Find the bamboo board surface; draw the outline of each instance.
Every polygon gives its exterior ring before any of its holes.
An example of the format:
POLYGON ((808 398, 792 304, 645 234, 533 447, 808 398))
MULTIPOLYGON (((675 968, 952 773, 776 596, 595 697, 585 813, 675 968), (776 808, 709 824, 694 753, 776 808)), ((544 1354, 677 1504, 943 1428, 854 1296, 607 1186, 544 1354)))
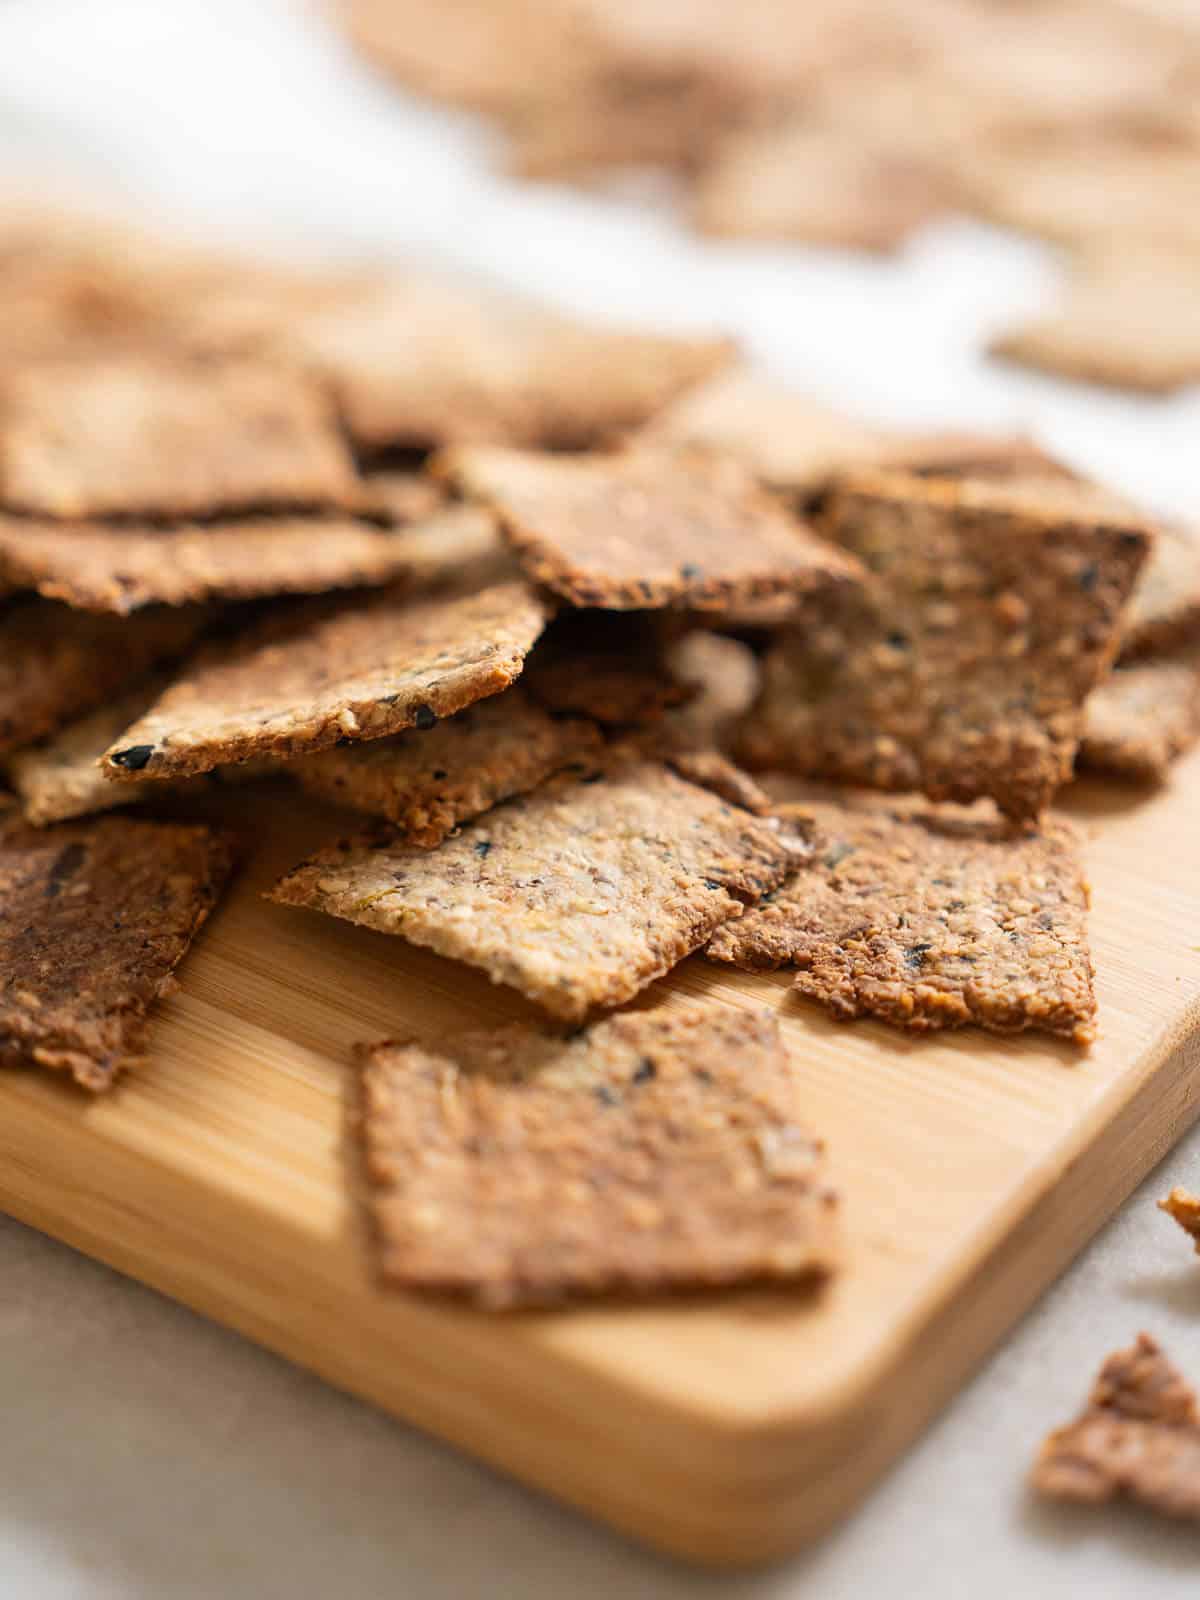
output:
POLYGON ((1200 1089, 1200 751, 1150 798, 1093 783, 1073 787, 1063 808, 1087 829, 1102 1037, 1089 1054, 1033 1036, 1007 1042, 973 1031, 918 1041, 873 1024, 838 1025, 788 995, 788 975, 746 976, 692 959, 653 991, 666 1004, 703 995, 717 1004, 778 1008, 814 1126, 828 1138, 849 1243, 844 1276, 821 1298, 777 1290, 501 1317, 379 1290, 372 1279, 362 1218, 349 1049, 354 1041, 409 1029, 432 1039, 445 1031, 534 1013, 477 973, 379 934, 265 903, 258 891, 346 820, 288 799, 265 812, 256 851, 181 970, 182 991, 159 1007, 148 1069, 93 1102, 45 1073, 0 1073, 0 1208, 135 1276, 360 1395, 656 1545, 701 1561, 731 1566, 783 1555, 827 1528, 850 1507, 1198 1113, 1200 1089))

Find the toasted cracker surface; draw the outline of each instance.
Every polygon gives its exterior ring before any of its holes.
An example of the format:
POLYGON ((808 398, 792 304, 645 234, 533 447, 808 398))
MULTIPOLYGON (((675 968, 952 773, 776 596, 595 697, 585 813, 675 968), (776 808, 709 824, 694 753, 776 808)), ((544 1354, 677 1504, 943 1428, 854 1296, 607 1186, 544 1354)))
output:
POLYGON ((1200 637, 1200 532, 1171 526, 1160 526, 1150 555, 1141 572, 1126 613, 1120 657, 1125 660, 1167 652, 1200 637))
POLYGON ((212 615, 199 607, 177 611, 153 610, 129 620, 85 614, 46 600, 28 600, 14 604, 0 616, 0 752, 22 747, 39 740, 77 718, 143 675, 154 663, 183 654, 212 615))
POLYGON ((1200 1519, 1200 1420, 1194 1391, 1152 1338, 1142 1333, 1134 1346, 1111 1355, 1101 1369, 1085 1409, 1076 1421, 1050 1434, 1043 1444, 1032 1474, 1033 1487, 1046 1497, 1096 1505, 1125 1496, 1167 1516, 1200 1519))
POLYGON ((363 1049, 365 1136, 382 1273, 393 1284, 466 1294, 487 1308, 499 1309, 606 1291, 649 1292, 759 1280, 824 1278, 836 1265, 835 1195, 826 1182, 823 1146, 802 1126, 799 1090, 774 1018, 769 1012, 693 1007, 681 1011, 617 1015, 570 1036, 521 1025, 459 1035, 428 1048, 416 1042, 386 1042, 363 1049))
POLYGON ((530 790, 558 770, 595 757, 604 742, 596 725, 582 718, 553 717, 532 701, 521 683, 443 720, 427 733, 414 729, 390 738, 329 749, 290 763, 287 772, 313 793, 395 823, 406 841, 422 848, 434 848, 455 828, 507 799, 530 790))
POLYGON ((763 493, 744 469, 731 460, 700 458, 684 461, 656 452, 576 458, 480 447, 448 452, 442 467, 463 489, 492 505, 527 574, 577 605, 629 610, 682 604, 705 610, 851 584, 857 567, 763 493))
POLYGON ((258 627, 201 655, 105 755, 106 770, 115 778, 171 778, 265 755, 284 758, 329 747, 341 740, 373 739, 411 727, 426 727, 507 686, 519 675, 526 654, 546 623, 546 607, 526 585, 518 581, 467 594, 436 594, 422 599, 386 592, 364 602, 304 608, 293 618, 270 617, 258 627))
POLYGON ((848 481, 832 498, 827 525, 873 575, 868 589, 822 606, 819 618, 781 638, 764 663, 764 693, 744 727, 739 749, 750 766, 769 766, 887 789, 921 789, 935 799, 969 800, 988 794, 1014 818, 1035 816, 1069 774, 1082 724, 1083 704, 1116 653, 1118 622, 1151 539, 1140 522, 1080 502, 1071 484, 1056 492, 1002 480, 945 480, 879 473, 848 481))
POLYGON ((991 823, 926 809, 900 812, 814 802, 805 807, 816 823, 817 849, 787 882, 736 923, 718 932, 708 946, 708 957, 753 971, 796 965, 795 988, 845 1020, 870 1015, 915 1032, 973 1024, 1004 1034, 1035 1028, 1087 1043, 1094 1037, 1095 996, 1086 931, 1087 891, 1072 830, 1053 824, 1037 835, 1022 835, 991 823))
POLYGON ((340 844, 303 863, 274 887, 272 899, 315 909, 390 933, 482 968, 494 982, 511 984, 555 1016, 578 1022, 592 1006, 617 1006, 666 972, 783 877, 792 858, 787 834, 681 779, 657 762, 613 757, 606 766, 580 777, 565 774, 483 816, 431 852, 415 849, 385 832, 340 844))
POLYGON ((12 369, 0 379, 0 505, 66 519, 108 515, 187 515, 257 507, 355 503, 359 491, 357 476, 324 394, 300 375, 248 361, 192 361, 164 354, 48 359, 12 369))
POLYGON ((1164 782, 1174 761, 1200 739, 1200 643, 1167 656, 1155 656, 1120 666, 1089 696, 1077 763, 1082 768, 1148 782, 1164 782))
POLYGON ((1197 1254, 1200 1254, 1200 1197, 1180 1186, 1174 1186, 1166 1198, 1158 1201, 1158 1207, 1172 1218, 1193 1240, 1197 1254))
POLYGON ((585 716, 613 730, 659 723, 669 710, 685 705, 696 692, 670 665, 663 636, 653 616, 639 614, 566 610, 554 620, 528 661, 525 686, 538 703, 554 715, 585 716))
POLYGON ((42 831, 16 827, 0 835, 0 1060, 7 1064, 33 1064, 69 1072, 80 1085, 93 1090, 107 1089, 120 1069, 135 1063, 144 1050, 147 1011, 156 998, 171 990, 171 975, 218 896, 230 868, 229 848, 221 837, 206 827, 106 819, 42 831))

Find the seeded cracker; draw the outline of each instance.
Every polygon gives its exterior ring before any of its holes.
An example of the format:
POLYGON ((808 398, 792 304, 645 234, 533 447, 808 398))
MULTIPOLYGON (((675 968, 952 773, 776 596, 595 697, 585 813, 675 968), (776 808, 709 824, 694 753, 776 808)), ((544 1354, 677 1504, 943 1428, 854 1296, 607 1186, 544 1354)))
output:
POLYGON ((1080 767, 1144 782, 1165 782, 1172 763, 1200 739, 1200 643, 1171 656, 1149 658, 1118 667, 1089 697, 1077 762, 1080 767))
POLYGON ((1200 640, 1200 533, 1170 526, 1158 527, 1154 547, 1140 575, 1125 616, 1121 656, 1125 660, 1168 652, 1192 640, 1200 640))
POLYGON ((277 902, 319 910, 395 935, 482 968, 494 982, 510 984, 557 1017, 579 1022, 593 1006, 617 1006, 666 972, 785 876, 796 843, 778 825, 736 810, 654 762, 614 758, 606 768, 579 778, 565 774, 481 817, 431 852, 415 849, 385 832, 333 846, 292 871, 271 892, 277 902))
POLYGON ((154 610, 130 620, 88 615, 48 601, 30 600, 14 604, 0 616, 0 753, 37 742, 140 678, 155 663, 181 654, 193 642, 212 614, 198 607, 175 612, 154 610))
POLYGON ((1200 1424, 1194 1392, 1152 1338, 1142 1332, 1134 1346, 1110 1356, 1100 1372, 1083 1413, 1076 1421, 1048 1435, 1031 1475, 1035 1491, 1050 1498, 1097 1505, 1125 1496, 1165 1515, 1193 1520, 1200 1518, 1200 1424))
POLYGON ((987 822, 935 812, 896 813, 816 803, 803 807, 814 819, 819 842, 814 854, 785 884, 735 924, 718 931, 708 947, 708 957, 753 971, 798 966, 795 988, 844 1020, 870 1015, 916 1032, 973 1024, 1001 1034, 1036 1028, 1086 1044, 1095 1036, 1093 974, 1086 934, 1087 892, 1072 831, 1056 824, 1027 837, 987 822))
POLYGON ((382 1274, 397 1285, 465 1294, 492 1310, 605 1291, 653 1292, 770 1279, 823 1279, 836 1265, 835 1195, 825 1181, 823 1148, 800 1123, 800 1098, 774 1016, 767 1012, 694 1007, 682 1012, 616 1015, 572 1036, 518 1025, 460 1035, 430 1048, 399 1040, 363 1048, 365 1135, 382 1274))
POLYGON ((1137 520, 1102 510, 1068 484, 1059 492, 1002 480, 951 481, 880 473, 858 477, 833 493, 828 530, 860 558, 875 580, 866 590, 825 604, 810 625, 783 636, 765 660, 763 696, 743 727, 739 750, 746 763, 892 790, 920 789, 935 799, 970 800, 987 794, 1016 819, 1036 816, 1070 772, 1087 699, 1116 652, 1121 614, 1151 539, 1137 520))
POLYGON ((1174 1186, 1166 1198, 1159 1201, 1157 1206, 1172 1218, 1193 1240, 1197 1254, 1200 1254, 1200 1197, 1180 1186, 1174 1186))
POLYGON ((446 719, 426 733, 414 729, 390 738, 329 749, 289 764, 288 773, 314 794, 396 823, 407 842, 428 850, 438 845, 454 828, 509 798, 531 790, 556 771, 595 756, 604 742, 595 724, 580 718, 554 718, 532 702, 521 683, 446 719))
POLYGON ((262 756, 284 758, 326 748, 342 740, 375 739, 413 726, 426 729, 477 700, 506 688, 519 675, 525 656, 547 620, 544 605, 523 583, 513 582, 475 593, 414 599, 391 593, 336 608, 308 607, 290 625, 273 616, 251 632, 203 653, 105 755, 106 768, 116 778, 172 778, 262 756))
POLYGON ((527 574, 579 606, 633 609, 684 604, 700 610, 717 610, 741 603, 852 585, 858 568, 760 490, 747 472, 734 461, 704 458, 682 461, 654 452, 575 458, 478 447, 447 452, 441 468, 461 486, 493 507, 527 574))
POLYGON ((550 714, 587 717, 613 730, 660 723, 667 712, 688 702, 695 689, 671 668, 655 617, 634 613, 567 610, 554 620, 528 662, 523 686, 550 714))
POLYGON ((229 852, 222 838, 205 827, 106 819, 41 831, 18 827, 0 834, 0 1060, 6 1065, 34 1064, 69 1072, 80 1085, 93 1090, 107 1089, 120 1069, 135 1065, 145 1048, 146 1014, 153 1001, 173 988, 172 972, 211 909, 230 870, 229 852))
POLYGON ((243 361, 192 361, 164 355, 110 355, 37 361, 0 374, 0 505, 63 519, 121 515, 183 516, 266 506, 354 504, 359 494, 357 475, 323 394, 297 374, 243 361))

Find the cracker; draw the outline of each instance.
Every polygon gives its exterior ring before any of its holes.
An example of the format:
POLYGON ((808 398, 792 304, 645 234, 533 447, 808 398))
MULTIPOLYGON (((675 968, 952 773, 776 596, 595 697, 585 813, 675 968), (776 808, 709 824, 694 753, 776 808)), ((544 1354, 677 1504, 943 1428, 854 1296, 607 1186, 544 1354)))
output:
POLYGON ((164 528, 58 523, 0 515, 0 572, 12 584, 83 609, 128 614, 151 603, 174 605, 220 598, 229 600, 383 585, 428 564, 428 542, 412 540, 414 530, 382 528, 342 515, 237 518, 213 524, 179 524, 164 528))
POLYGON ((1193 530, 1164 525, 1158 527, 1154 547, 1142 570, 1126 613, 1121 650, 1122 661, 1167 652, 1200 636, 1200 536, 1193 530))
POLYGON ((742 641, 701 629, 689 630, 667 649, 667 667, 695 691, 692 697, 670 715, 672 733, 698 747, 722 746, 755 701, 761 682, 761 671, 756 654, 742 641))
POLYGON ((270 898, 285 904, 308 907, 404 938, 482 968, 494 982, 510 984, 555 1016, 578 1022, 593 1006, 617 1006, 666 972, 783 877, 792 858, 787 831, 728 806, 652 761, 613 758, 607 766, 580 778, 564 774, 470 824, 431 853, 417 850, 383 833, 335 846, 299 866, 275 887, 270 898))
POLYGON ((568 611, 554 621, 528 662, 524 683, 531 696, 554 716, 586 717, 611 729, 635 728, 659 723, 670 709, 682 706, 694 695, 694 688, 672 669, 665 653, 662 635, 651 617, 634 613, 568 611))
POLYGON ((1166 780, 1171 764, 1200 739, 1200 643, 1173 655, 1149 658, 1118 667, 1089 697, 1077 760, 1079 767, 1134 780, 1160 783, 1166 780))
POLYGON ((1093 975, 1086 934, 1087 891, 1072 830, 1050 824, 1040 834, 1021 836, 991 822, 923 810, 895 812, 815 802, 803 808, 813 818, 820 843, 793 877, 740 920, 715 934, 706 952, 711 959, 755 971, 796 965, 795 988, 845 1021, 869 1015, 917 1033, 972 1024, 1004 1035, 1037 1028, 1086 1045, 1095 1037, 1093 975))
POLYGON ((11 754, 6 761, 8 778, 28 823, 38 826, 134 804, 156 790, 156 785, 132 782, 118 785, 108 780, 99 762, 112 742, 153 704, 170 680, 166 675, 144 681, 82 718, 63 727, 46 742, 11 754))
POLYGON ((353 504, 358 496, 358 478, 324 395, 297 374, 246 361, 194 361, 162 354, 124 354, 45 360, 13 368, 0 377, 0 504, 63 519, 120 515, 183 516, 266 506, 353 504))
POLYGON ((267 755, 281 759, 326 748, 342 740, 374 739, 411 727, 424 728, 507 686, 519 675, 525 656, 544 626, 547 613, 542 601, 522 582, 511 582, 475 593, 435 595, 419 600, 389 591, 365 601, 336 607, 308 607, 293 618, 271 617, 238 639, 215 646, 198 658, 104 756, 106 769, 114 779, 173 778, 267 755))
POLYGON ((32 744, 85 713, 142 676, 153 664, 183 654, 212 616, 201 608, 148 611, 130 620, 80 613, 50 601, 26 600, 12 606, 0 616, 0 753, 32 744))
POLYGON ((1032 1473, 1033 1489, 1048 1498, 1088 1504, 1103 1504, 1119 1498, 1130 1498, 1164 1515, 1193 1520, 1200 1518, 1200 1424, 1195 1393, 1152 1338, 1142 1332, 1134 1346, 1111 1355, 1103 1365, 1083 1412, 1074 1422, 1050 1434, 1043 1443, 1032 1473))
POLYGON ((595 724, 580 718, 553 717, 534 703, 520 683, 448 718, 426 733, 414 730, 390 738, 329 749, 289 764, 288 773, 312 793, 395 823, 407 842, 431 850, 457 827, 503 801, 530 790, 557 771, 595 757, 604 742, 595 724))
POLYGON ((446 497, 444 486, 420 472, 407 470, 384 470, 367 473, 362 482, 362 506, 365 511, 378 517, 389 526, 401 526, 426 520, 442 510, 446 497))
POLYGON ((734 456, 769 485, 805 500, 822 494, 839 473, 880 466, 900 466, 923 470, 996 470, 1046 459, 1032 442, 1020 437, 939 431, 914 433, 891 430, 843 414, 796 390, 739 366, 688 392, 652 419, 636 438, 650 446, 693 446, 734 456))
POLYGON ((1200 1255, 1200 1197, 1183 1187, 1174 1186, 1166 1198, 1158 1201, 1158 1207, 1172 1218, 1193 1240, 1196 1253, 1200 1255))
POLYGON ((948 187, 935 168, 890 145, 864 137, 858 129, 800 121, 737 129, 721 140, 693 189, 691 218, 702 233, 784 240, 884 252, 895 250, 919 227, 947 211, 949 203, 948 187))
POLYGON ((297 322, 290 333, 289 351, 324 375, 336 393, 345 422, 359 449, 369 452, 467 441, 583 448, 636 427, 684 389, 708 377, 732 360, 733 346, 724 339, 676 337, 589 325, 491 288, 414 275, 392 281, 346 305, 297 322))
POLYGON ((699 610, 715 610, 783 595, 827 590, 853 583, 858 568, 757 488, 753 479, 734 461, 711 458, 678 459, 653 452, 574 458, 477 447, 450 452, 442 467, 463 489, 492 505, 527 574, 577 605, 624 609, 686 605, 699 610))
POLYGON ((364 1131, 381 1272, 394 1285, 466 1295, 488 1309, 510 1308, 605 1292, 649 1293, 768 1280, 820 1280, 837 1267, 836 1195, 826 1181, 824 1147, 803 1125, 800 1089, 773 1015, 766 1011, 694 1006, 677 1011, 619 1015, 572 1034, 518 1025, 458 1035, 429 1047, 415 1041, 388 1041, 360 1049, 364 1080, 364 1131))
POLYGON ((155 1000, 175 987, 171 975, 218 896, 231 866, 227 843, 210 828, 112 819, 40 831, 18 827, 0 835, 0 1058, 6 1065, 33 1064, 70 1073, 77 1083, 94 1091, 108 1088, 119 1071, 137 1063, 146 1048, 146 1013, 155 1000))
POLYGON ((1125 243, 1087 251, 1074 270, 1055 309, 995 338, 989 347, 993 354, 1030 367, 1077 380, 1166 394, 1200 381, 1200 311, 1195 290, 1197 250, 1142 249, 1125 243))
POLYGON ((784 635, 765 660, 763 696, 743 728, 739 751, 749 766, 768 766, 891 790, 920 789, 934 799, 968 800, 990 795, 1013 818, 1034 817, 1070 773, 1087 697, 1106 671, 1115 651, 1121 613, 1151 540, 1145 526, 1080 499, 1075 484, 1065 483, 1060 492, 1003 480, 945 480, 875 473, 853 480, 832 495, 827 529, 863 561, 874 579, 867 591, 825 606, 811 626, 784 635))

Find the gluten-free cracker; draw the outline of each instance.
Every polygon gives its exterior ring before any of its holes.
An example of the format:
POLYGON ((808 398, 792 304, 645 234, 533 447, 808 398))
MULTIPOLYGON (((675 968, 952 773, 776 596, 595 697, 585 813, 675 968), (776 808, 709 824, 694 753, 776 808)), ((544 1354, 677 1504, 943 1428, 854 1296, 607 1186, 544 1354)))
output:
POLYGON ((802 1097, 774 1016, 766 1011, 692 1006, 682 1010, 618 1015, 571 1034, 518 1025, 458 1035, 427 1046, 412 1039, 362 1047, 364 1131, 381 1272, 391 1284, 464 1295, 493 1310, 604 1292, 648 1293, 767 1280, 821 1280, 837 1266, 836 1196, 827 1181, 823 1145, 804 1126, 802 1097))
POLYGON ((555 1016, 578 1022, 593 1007, 619 1005, 671 968, 785 876, 795 843, 784 828, 736 809, 653 761, 614 755, 609 764, 580 776, 562 775, 486 814, 431 851, 421 851, 385 830, 331 847, 294 869, 271 892, 278 902, 319 910, 411 941, 483 969, 493 981, 515 987, 555 1016))
POLYGON ((413 726, 421 730, 512 683, 546 620, 546 606, 520 581, 468 594, 437 594, 422 598, 387 592, 363 602, 305 607, 293 620, 272 615, 260 626, 197 657, 162 696, 106 753, 105 766, 113 778, 174 778, 261 756, 287 758, 349 740, 375 739, 413 726))
POLYGON ((1162 654, 1200 638, 1200 531, 1171 525, 1158 525, 1153 548, 1135 586, 1124 620, 1121 653, 1122 660, 1162 654))
POLYGON ((174 987, 171 975, 220 893, 231 866, 227 841, 208 827, 109 818, 42 830, 14 827, 0 834, 0 1057, 4 1065, 36 1065, 70 1073, 77 1083, 90 1090, 106 1090, 121 1069, 136 1064, 146 1048, 146 1015, 153 1002, 174 987))
POLYGON ((918 1032, 972 1024, 1003 1034, 1038 1028, 1085 1044, 1094 1037, 1095 997, 1086 929, 1088 894, 1073 830, 1053 823, 1037 834, 1018 833, 989 821, 916 808, 893 814, 885 809, 813 802, 803 807, 817 828, 817 846, 791 878, 730 927, 719 930, 707 948, 708 957, 753 971, 795 966, 795 989, 845 1020, 869 1016, 918 1032))
POLYGON ((764 663, 764 692, 741 732, 739 751, 748 764, 894 790, 921 789, 934 799, 969 800, 989 795, 1014 818, 1035 817, 1071 771, 1086 702, 1117 651, 1120 618, 1152 538, 1145 525, 1079 493, 1075 484, 1029 486, 1018 480, 954 480, 879 473, 849 480, 832 494, 826 527, 872 574, 865 589, 830 599, 808 623, 781 636, 764 663))
POLYGON ((1200 1519, 1200 1418, 1194 1391, 1152 1338, 1143 1332, 1132 1347, 1112 1354, 1103 1365, 1083 1412, 1075 1421, 1051 1433, 1043 1443, 1032 1473, 1033 1489, 1048 1498, 1086 1504, 1102 1504, 1120 1498, 1132 1499, 1161 1514, 1191 1520, 1200 1519))
POLYGON ((1120 666, 1089 696, 1077 759, 1078 767, 1150 783, 1165 781, 1173 762, 1200 740, 1200 643, 1170 655, 1149 657, 1120 666))
POLYGON ((354 504, 360 492, 357 474, 325 394, 300 374, 247 360, 202 361, 161 353, 50 358, 13 367, 0 376, 0 505, 31 513, 71 519, 114 515, 185 516, 268 506, 354 504))
POLYGON ((762 491, 748 472, 733 460, 699 456, 686 460, 652 450, 607 456, 571 457, 480 447, 447 452, 440 465, 459 487, 493 507, 527 574, 577 605, 631 610, 681 604, 700 610, 716 610, 768 599, 853 585, 858 567, 762 491))

